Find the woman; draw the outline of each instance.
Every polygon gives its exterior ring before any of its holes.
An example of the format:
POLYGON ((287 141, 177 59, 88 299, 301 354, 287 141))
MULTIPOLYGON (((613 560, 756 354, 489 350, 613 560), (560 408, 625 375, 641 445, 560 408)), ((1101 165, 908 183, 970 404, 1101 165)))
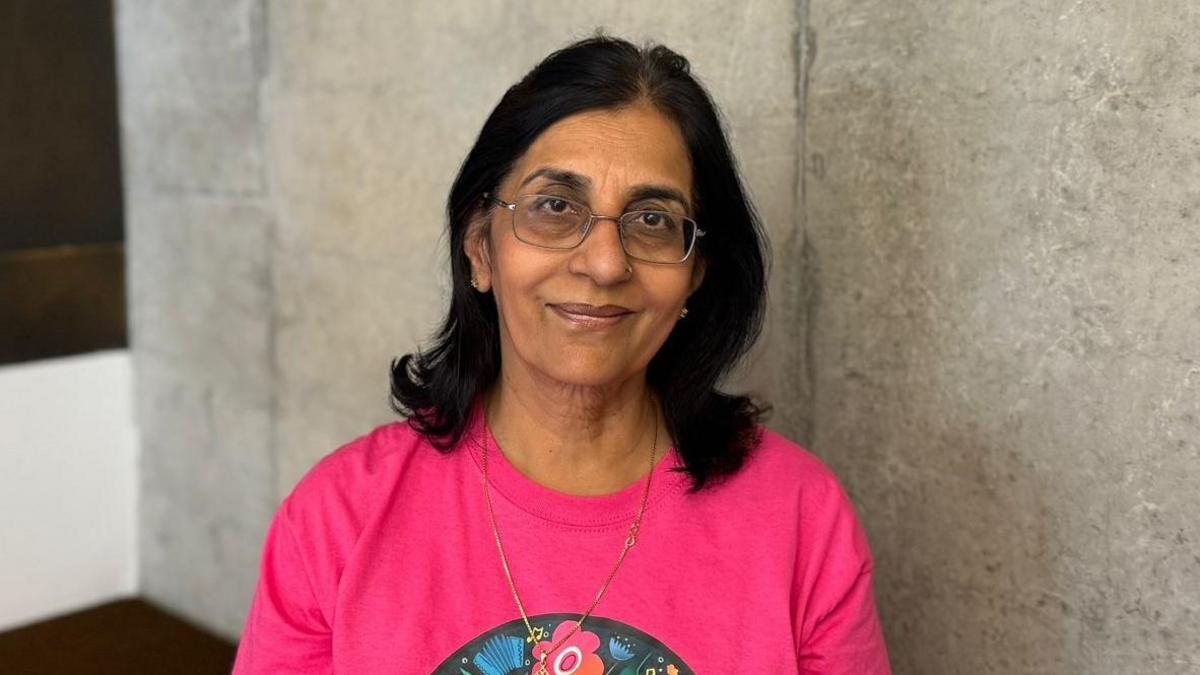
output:
POLYGON ((714 107, 680 56, 661 46, 642 51, 621 40, 593 37, 551 55, 506 93, 485 124, 453 187, 448 207, 454 293, 447 318, 431 350, 401 358, 392 370, 394 404, 409 420, 383 427, 333 453, 313 468, 281 506, 267 539, 260 579, 234 672, 294 672, 508 674, 887 673, 888 664, 872 596, 872 563, 865 536, 843 491, 827 468, 799 447, 757 425, 761 410, 747 398, 718 393, 714 385, 744 353, 759 331, 765 292, 760 228, 743 191, 714 107))

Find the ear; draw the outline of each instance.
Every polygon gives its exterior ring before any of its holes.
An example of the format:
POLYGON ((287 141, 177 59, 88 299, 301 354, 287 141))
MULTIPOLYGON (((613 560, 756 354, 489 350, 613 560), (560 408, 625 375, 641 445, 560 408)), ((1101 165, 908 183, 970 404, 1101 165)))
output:
POLYGON ((476 213, 468 227, 464 237, 464 249, 471 265, 471 278, 476 281, 475 289, 482 293, 490 291, 492 282, 490 224, 490 217, 487 209, 481 207, 476 213))

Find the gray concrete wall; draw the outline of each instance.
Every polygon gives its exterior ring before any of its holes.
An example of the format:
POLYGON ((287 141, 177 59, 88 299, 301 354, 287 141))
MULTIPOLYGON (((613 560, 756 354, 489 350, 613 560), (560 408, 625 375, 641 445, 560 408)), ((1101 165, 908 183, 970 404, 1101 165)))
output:
MULTIPOLYGON (((151 597, 231 637, 239 635, 257 572, 257 554, 273 507, 317 458, 393 416, 387 405, 388 363, 432 334, 447 297, 442 206, 458 165, 502 92, 547 52, 599 28, 638 41, 654 38, 684 53, 723 106, 747 179, 775 239, 795 240, 798 173, 796 63, 797 9, 791 1, 622 3, 618 2, 365 2, 228 0, 204 4, 122 0, 117 3, 122 115, 129 221, 131 306, 143 443, 142 536, 143 587, 151 597)), ((738 382, 770 396, 795 386, 765 355, 796 346, 778 324, 738 382)), ((800 268, 786 267, 775 282, 799 279, 800 268)))
POLYGON ((812 446, 832 462, 858 502, 878 558, 877 588, 897 673, 1196 673, 1200 669, 1200 217, 1200 8, 1190 0, 1149 3, 812 0, 808 21, 803 216, 811 283, 812 446))
POLYGON ((274 399, 274 297, 270 276, 271 244, 277 219, 269 194, 269 176, 260 90, 265 71, 264 13, 256 0, 200 4, 151 0, 117 1, 118 69, 126 214, 129 315, 135 370, 135 399, 142 446, 139 543, 141 590, 151 598, 230 635, 240 626, 256 580, 261 539, 275 506, 272 430, 274 399))

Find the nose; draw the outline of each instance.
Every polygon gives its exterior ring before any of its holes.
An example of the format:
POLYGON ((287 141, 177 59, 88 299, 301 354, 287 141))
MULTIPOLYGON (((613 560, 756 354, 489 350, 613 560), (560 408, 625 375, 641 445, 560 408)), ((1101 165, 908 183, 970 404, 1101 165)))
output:
POLYGON ((591 226, 584 241, 576 248, 569 265, 571 271, 589 276, 599 285, 610 285, 627 279, 632 270, 620 239, 620 225, 618 217, 594 215, 591 226))

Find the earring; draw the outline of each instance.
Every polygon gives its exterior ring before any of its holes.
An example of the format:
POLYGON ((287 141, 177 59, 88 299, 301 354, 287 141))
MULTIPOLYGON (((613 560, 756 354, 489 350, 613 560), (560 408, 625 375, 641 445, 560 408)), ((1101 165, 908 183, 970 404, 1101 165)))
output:
POLYGON ((479 285, 477 280, 473 277, 470 280, 470 284, 475 290, 479 290, 479 285))
POLYGON ((679 315, 680 320, 681 319, 685 318, 688 314, 689 312, 688 308, 684 307, 681 311, 679 315))

